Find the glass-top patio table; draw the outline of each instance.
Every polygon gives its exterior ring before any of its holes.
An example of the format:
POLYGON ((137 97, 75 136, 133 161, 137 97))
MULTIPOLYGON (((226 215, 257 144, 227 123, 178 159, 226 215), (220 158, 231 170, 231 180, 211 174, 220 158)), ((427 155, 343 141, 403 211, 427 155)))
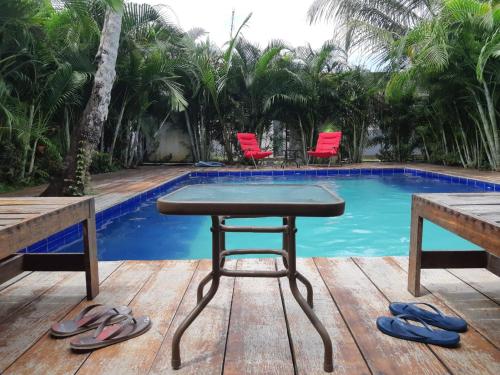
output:
POLYGON ((199 284, 197 294, 197 305, 176 330, 172 344, 172 368, 177 369, 181 366, 180 351, 180 340, 185 331, 216 294, 221 276, 242 277, 288 277, 291 292, 321 337, 324 345, 324 370, 328 372, 333 371, 331 338, 313 310, 313 291, 311 283, 296 269, 296 228, 295 224, 297 216, 312 217, 328 217, 343 215, 345 205, 344 201, 325 187, 319 185, 271 184, 198 184, 184 187, 158 199, 157 204, 160 213, 174 215, 209 215, 212 219, 212 270, 199 284), (228 232, 283 233, 283 249, 226 249, 224 234, 228 232), (224 266, 226 257, 241 254, 274 254, 283 258, 284 269, 275 271, 228 270, 224 266), (266 217, 264 216, 282 217, 283 225, 271 227, 243 226, 234 226, 226 225, 226 221, 233 218, 254 217, 266 217), (302 295, 297 286, 297 279, 307 287, 307 301, 302 295), (203 288, 211 280, 211 287, 204 296, 203 288))

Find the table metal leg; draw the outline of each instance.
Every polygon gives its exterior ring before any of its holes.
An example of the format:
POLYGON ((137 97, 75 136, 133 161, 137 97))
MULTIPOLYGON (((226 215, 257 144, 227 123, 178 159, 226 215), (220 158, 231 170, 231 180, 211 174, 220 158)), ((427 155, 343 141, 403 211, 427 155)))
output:
POLYGON ((313 289, 312 285, 308 279, 303 275, 300 272, 296 271, 296 278, 304 284, 306 288, 307 292, 307 302, 310 307, 313 308, 313 289))
MULTIPOLYGON (((296 237, 295 217, 287 217, 282 219, 285 227, 279 231, 284 231, 283 238, 283 249, 286 253, 283 259, 286 270, 271 272, 255 271, 241 272, 221 269, 223 262, 221 262, 221 252, 225 250, 225 231, 229 230, 229 227, 220 227, 224 222, 224 217, 212 216, 212 272, 203 278, 197 289, 197 305, 178 327, 174 334, 172 344, 172 368, 177 369, 181 367, 180 348, 180 342, 183 334, 215 295, 222 275, 230 276, 277 277, 288 276, 291 292, 298 303, 323 340, 324 348, 324 371, 329 372, 333 371, 332 348, 331 340, 327 331, 312 309, 313 305, 313 287, 307 278, 296 270, 296 237), (307 288, 307 302, 298 288, 297 280, 301 281, 307 288), (207 294, 203 297, 203 288, 211 280, 211 286, 207 294)), ((261 228, 245 227, 244 231, 255 232, 262 232, 261 228)), ((224 252, 222 259, 226 256, 224 252)))
POLYGON ((199 300, 196 306, 175 331, 172 342, 172 357, 171 362, 173 369, 179 369, 181 365, 180 348, 180 343, 182 336, 186 330, 213 298, 218 290, 220 278, 220 224, 219 217, 212 215, 212 273, 203 279, 198 288, 198 298, 202 292, 203 294, 203 286, 209 281, 208 276, 211 276, 212 280, 211 287, 205 296, 199 300))
MULTIPOLYGON (((333 352, 331 339, 326 329, 302 295, 299 290, 296 282, 297 278, 296 263, 295 235, 296 231, 295 222, 295 217, 288 217, 288 247, 289 257, 288 261, 289 271, 289 282, 291 291, 294 297, 321 337, 324 345, 324 372, 333 372, 333 352)), ((307 281, 309 285, 311 284, 307 281)))
POLYGON ((203 297, 203 290, 205 285, 209 283, 208 282, 212 281, 213 277, 213 273, 211 272, 206 276, 202 280, 198 286, 197 291, 197 303, 200 303, 203 297))

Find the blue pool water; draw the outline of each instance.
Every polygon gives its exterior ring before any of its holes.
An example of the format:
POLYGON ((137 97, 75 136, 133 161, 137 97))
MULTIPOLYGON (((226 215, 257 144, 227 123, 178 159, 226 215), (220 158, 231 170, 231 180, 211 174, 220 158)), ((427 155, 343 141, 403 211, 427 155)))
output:
MULTIPOLYGON (((398 174, 383 176, 306 176, 192 177, 182 184, 236 183, 240 184, 263 183, 275 184, 288 183, 325 185, 342 197, 346 203, 344 216, 332 218, 297 218, 297 248, 298 256, 306 257, 319 256, 395 256, 408 254, 411 198, 411 193, 460 192, 481 191, 475 187, 415 176, 398 174)), ((144 259, 186 259, 207 258, 211 256, 210 218, 206 217, 170 216, 158 214, 155 197, 143 203, 134 211, 107 222, 97 233, 99 260, 144 259)), ((424 250, 477 249, 474 245, 426 221, 424 225, 424 250)), ((229 233, 227 237, 227 248, 280 248, 280 236, 276 234, 261 234, 229 233)), ((281 223, 279 218, 262 218, 258 219, 238 219, 240 223, 281 223)), ((77 242, 63 247, 58 251, 81 251, 81 243, 77 242)))

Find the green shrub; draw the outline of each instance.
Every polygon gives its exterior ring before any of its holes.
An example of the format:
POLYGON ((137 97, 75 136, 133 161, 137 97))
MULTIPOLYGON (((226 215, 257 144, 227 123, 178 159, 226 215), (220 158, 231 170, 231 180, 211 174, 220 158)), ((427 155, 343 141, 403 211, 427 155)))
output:
POLYGON ((22 166, 22 155, 20 146, 15 139, 11 141, 4 140, 0 141, 0 181, 5 185, 11 185, 16 184, 20 182, 20 174, 22 166))
POLYGON ((99 152, 95 152, 92 158, 92 162, 90 168, 90 173, 93 174, 112 172, 121 169, 120 165, 119 165, 114 162, 110 164, 109 161, 110 156, 109 153, 99 152))
POLYGON ((46 182, 50 178, 61 175, 62 169, 63 159, 59 150, 57 146, 51 143, 47 143, 43 148, 43 151, 37 150, 37 156, 35 160, 35 167, 33 173, 33 179, 38 182, 46 182))

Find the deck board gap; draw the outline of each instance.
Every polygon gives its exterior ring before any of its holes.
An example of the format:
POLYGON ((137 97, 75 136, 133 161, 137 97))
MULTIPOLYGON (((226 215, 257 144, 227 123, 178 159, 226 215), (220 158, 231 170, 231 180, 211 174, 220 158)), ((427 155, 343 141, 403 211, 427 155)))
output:
MULTIPOLYGON (((374 281, 370 276, 360 265, 354 257, 351 257, 351 259, 354 263, 364 275, 373 285, 381 294, 387 301, 390 305, 391 301, 387 295, 383 291, 374 281)), ((424 344, 436 358, 441 364, 449 373, 450 374, 454 374, 452 371, 442 358, 440 358, 439 354, 435 352, 435 351, 432 346, 428 344, 424 344)), ((431 294, 433 293, 429 291, 430 295, 431 294)))
MULTIPOLYGON (((298 368, 296 358, 295 350, 291 333, 290 324, 287 314, 287 311, 285 302, 285 298, 283 292, 283 287, 282 283, 284 282, 284 278, 279 278, 278 281, 280 296, 283 308, 287 334, 289 342, 292 360, 294 372, 295 375, 299 374, 298 373, 298 368)), ((278 265, 275 259, 275 270, 278 270, 278 265)))
MULTIPOLYGON (((236 278, 233 278, 232 286, 231 297, 229 312, 229 316, 226 331, 226 335, 225 339, 224 350, 221 369, 221 375, 224 375, 224 371, 225 363, 227 348, 227 344, 229 336, 229 332, 231 324, 231 318, 233 306, 234 294, 235 282, 236 278)), ((236 263, 236 267, 237 269, 237 265, 236 263)))
MULTIPOLYGON (((358 342, 356 337, 353 332, 350 325, 343 312, 340 308, 325 280, 323 275, 320 270, 316 262, 316 257, 312 258, 317 271, 319 274, 323 283, 338 311, 341 317, 359 352, 362 358, 366 365, 366 367, 370 373, 370 374, 374 375, 372 368, 371 368, 367 359, 358 342)), ((334 365, 334 370, 335 368, 335 362, 334 365)))
MULTIPOLYGON (((483 333, 481 328, 476 325, 473 320, 467 319, 461 311, 453 307, 453 305, 447 302, 447 300, 434 293, 422 283, 422 285, 428 292, 428 294, 432 295, 440 301, 444 305, 459 317, 460 317, 467 321, 469 327, 468 330, 472 329, 482 336, 483 338, 497 349, 500 350, 500 347, 496 344, 494 340, 491 339, 483 333)), ((407 271, 397 260, 396 262, 397 266, 401 268, 403 272, 407 273, 407 271)), ((458 279, 463 282, 463 281, 451 273, 450 274, 454 277, 458 279)))
POLYGON ((174 313, 172 316, 171 320, 168 325, 167 329, 165 330, 165 334, 159 347, 158 346, 158 351, 156 352, 147 372, 148 375, 151 371, 156 360, 158 356, 158 354, 163 345, 165 340, 166 340, 167 336, 172 324, 176 317, 180 307, 184 299, 189 288, 189 285, 192 283, 197 271, 198 271, 200 264, 200 260, 197 260, 196 266, 186 287, 186 288, 183 293, 181 298, 180 298, 174 313))
POLYGON ((486 298, 490 300, 499 306, 500 306, 500 302, 486 293, 479 289, 472 283, 469 282, 452 271, 452 269, 444 269, 453 276, 457 278, 467 285, 469 286, 480 294, 484 296, 486 298))
MULTIPOLYGON (((31 344, 26 347, 17 355, 16 359, 11 362, 5 369, 5 373, 21 358, 30 350, 42 340, 48 334, 50 327, 46 327, 48 328, 35 340, 31 344)), ((73 275, 67 275, 69 276, 60 280, 51 287, 47 289, 29 303, 24 306, 25 308, 39 299, 46 294, 50 293, 54 289, 60 284, 72 276, 73 275)), ((69 308, 68 312, 61 317, 60 321, 64 320, 71 312, 75 306, 77 306, 81 303, 87 299, 83 296, 72 308, 69 308)), ((119 265, 116 267, 100 281, 100 285, 106 280, 118 269, 126 262, 121 261, 119 265)))

